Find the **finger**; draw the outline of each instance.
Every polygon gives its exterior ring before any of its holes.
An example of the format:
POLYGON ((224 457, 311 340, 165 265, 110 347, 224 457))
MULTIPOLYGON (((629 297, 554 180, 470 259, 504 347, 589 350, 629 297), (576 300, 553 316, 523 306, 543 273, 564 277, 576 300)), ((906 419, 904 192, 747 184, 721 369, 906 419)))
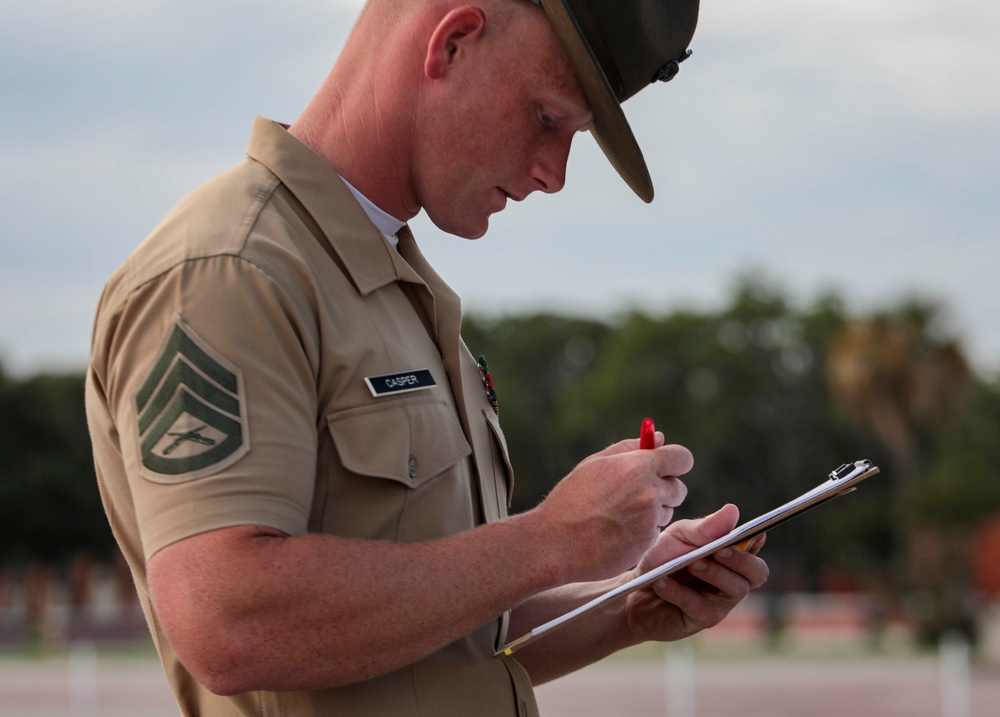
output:
POLYGON ((727 504, 714 513, 700 519, 681 520, 671 524, 665 529, 656 543, 643 557, 637 567, 640 574, 712 541, 730 532, 735 526, 739 516, 739 512, 735 505, 727 504))
POLYGON ((735 544, 733 547, 738 550, 748 552, 755 555, 760 551, 766 539, 766 534, 761 534, 735 544))
POLYGON ((669 525, 673 518, 674 512, 674 508, 666 505, 661 505, 661 516, 657 524, 658 529, 662 531, 669 525))
POLYGON ((658 485, 661 495, 660 504, 662 508, 670 510, 672 519, 672 510, 682 505, 688 494, 688 489, 685 483, 680 479, 673 477, 663 478, 658 485))
POLYGON ((726 504, 718 510, 700 519, 695 519, 679 521, 672 526, 672 533, 678 539, 692 546, 699 547, 730 533, 735 527, 739 519, 739 510, 734 504, 726 504))
POLYGON ((687 473, 692 469, 694 461, 693 456, 687 448, 676 444, 666 444, 662 432, 657 432, 655 442, 657 448, 640 450, 639 438, 630 438, 619 441, 592 455, 586 460, 591 460, 596 458, 616 456, 628 453, 636 453, 637 457, 649 461, 655 466, 657 474, 661 476, 679 476, 687 473))
POLYGON ((749 551, 742 551, 726 548, 713 555, 713 562, 738 575, 749 583, 751 589, 756 589, 765 583, 769 576, 769 568, 766 562, 749 551))
MULTIPOLYGON (((653 449, 635 450, 609 454, 595 454, 586 461, 608 461, 609 467, 617 463, 619 475, 643 476, 649 479, 658 478, 669 479, 666 483, 659 487, 675 496, 661 502, 675 506, 680 504, 687 495, 687 488, 682 483, 673 481, 690 471, 693 466, 693 457, 689 450, 682 446, 672 444, 653 449)), ((619 443, 607 450, 616 450, 623 444, 619 443)))
MULTIPOLYGON (((761 565, 744 565, 739 569, 732 569, 712 559, 703 559, 695 562, 686 570, 669 576, 671 581, 691 591, 695 594, 686 593, 688 597, 683 604, 677 605, 686 611, 694 609, 703 602, 710 603, 715 607, 726 606, 727 611, 746 598, 752 589, 759 586, 758 581, 766 578, 767 569, 763 561, 744 555, 745 560, 753 560, 761 565)), ((673 600, 676 596, 676 587, 670 591, 654 586, 654 592, 663 599, 673 600)))
MULTIPOLYGON (((640 437, 624 439, 612 444, 600 451, 594 453, 592 457, 620 455, 619 454, 640 450, 640 437)), ((654 446, 657 448, 661 447, 666 443, 662 432, 656 431, 654 439, 654 446)))
POLYGON ((735 603, 745 598, 753 587, 750 579, 741 572, 712 559, 704 559, 696 562, 689 568, 691 575, 704 585, 700 588, 694 588, 705 596, 720 597, 735 603))
POLYGON ((732 607, 732 602, 727 599, 720 599, 714 588, 711 595, 705 593, 704 587, 698 588, 687 585, 671 576, 655 581, 652 587, 656 597, 676 607, 685 617, 687 621, 698 629, 709 627, 718 623, 728 615, 732 607))
POLYGON ((664 477, 676 477, 689 473, 693 467, 694 461, 692 453, 685 447, 674 444, 662 445, 651 451, 642 451, 640 455, 650 454, 656 468, 657 475, 664 477))
POLYGON ((688 552, 693 548, 702 546, 732 531, 739 517, 739 511, 735 505, 728 504, 711 514, 699 519, 690 519, 678 521, 672 524, 664 534, 660 544, 655 547, 656 559, 663 562, 688 552))

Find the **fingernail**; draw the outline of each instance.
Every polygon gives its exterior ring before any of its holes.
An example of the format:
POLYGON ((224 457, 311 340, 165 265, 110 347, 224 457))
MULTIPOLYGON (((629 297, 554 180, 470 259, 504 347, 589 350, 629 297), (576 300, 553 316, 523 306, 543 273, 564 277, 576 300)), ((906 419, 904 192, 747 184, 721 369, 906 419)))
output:
POLYGON ((727 547, 719 551, 717 554, 718 557, 724 560, 730 558, 733 554, 733 550, 727 547))

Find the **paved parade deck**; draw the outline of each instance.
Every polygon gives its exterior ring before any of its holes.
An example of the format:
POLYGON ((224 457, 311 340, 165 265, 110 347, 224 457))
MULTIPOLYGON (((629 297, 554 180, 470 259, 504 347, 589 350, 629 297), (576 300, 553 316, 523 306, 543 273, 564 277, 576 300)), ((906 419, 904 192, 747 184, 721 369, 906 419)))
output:
MULTIPOLYGON (((696 657, 679 650, 679 657, 664 659, 647 651, 641 655, 614 658, 541 688, 538 695, 543 717, 938 717, 997 717, 1000 713, 1000 665, 973 665, 966 692, 952 685, 951 708, 942 708, 942 691, 947 689, 939 661, 935 655, 896 657, 867 656, 826 658, 793 656, 696 657), (677 685, 668 699, 667 682, 677 685)), ((177 717, 178 713, 157 662, 147 653, 109 655, 79 648, 70 654, 43 658, 0 657, 0 715, 8 717, 177 717)))

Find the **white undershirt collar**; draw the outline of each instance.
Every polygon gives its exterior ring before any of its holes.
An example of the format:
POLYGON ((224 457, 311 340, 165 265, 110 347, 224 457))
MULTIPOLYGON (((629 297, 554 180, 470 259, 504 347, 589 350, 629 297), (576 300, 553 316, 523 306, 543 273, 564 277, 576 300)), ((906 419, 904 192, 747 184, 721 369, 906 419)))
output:
POLYGON ((407 223, 394 217, 378 207, 347 181, 343 180, 345 184, 359 203, 369 218, 394 248, 398 248, 397 232, 407 223))

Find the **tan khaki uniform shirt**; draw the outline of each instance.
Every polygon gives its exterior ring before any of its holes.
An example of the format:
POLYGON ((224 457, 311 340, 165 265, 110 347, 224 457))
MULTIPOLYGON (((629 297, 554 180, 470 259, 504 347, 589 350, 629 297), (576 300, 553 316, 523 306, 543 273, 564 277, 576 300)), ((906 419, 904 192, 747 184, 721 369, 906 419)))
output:
POLYGON ((257 119, 246 161, 185 198, 111 278, 102 296, 95 325, 86 402, 100 487, 112 528, 129 563, 168 678, 186 715, 472 717, 537 714, 527 674, 514 659, 492 657, 505 637, 506 615, 413 665, 368 682, 324 691, 216 696, 201 687, 177 660, 148 601, 145 561, 162 547, 204 531, 239 525, 264 525, 292 535, 314 533, 402 542, 422 541, 457 533, 506 516, 512 481, 504 440, 475 361, 460 338, 460 301, 423 259, 407 229, 401 231, 399 252, 388 244, 329 165, 275 122, 257 119))

